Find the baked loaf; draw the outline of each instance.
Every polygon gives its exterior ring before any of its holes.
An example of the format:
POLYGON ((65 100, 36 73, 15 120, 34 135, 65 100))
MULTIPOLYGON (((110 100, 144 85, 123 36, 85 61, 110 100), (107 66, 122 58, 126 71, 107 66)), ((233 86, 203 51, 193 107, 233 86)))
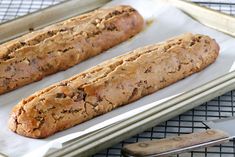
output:
POLYGON ((161 43, 152 45, 137 49, 127 54, 112 59, 102 63, 71 78, 63 81, 37 92, 25 99, 15 106, 10 117, 9 124, 9 128, 13 131, 21 135, 36 138, 43 138, 65 129, 73 126, 110 111, 118 107, 129 103, 169 85, 203 69, 215 61, 218 55, 219 50, 219 46, 214 40, 207 36, 201 35, 186 34, 161 43))
POLYGON ((96 55, 126 40, 141 31, 144 22, 142 16, 134 9, 128 6, 120 6, 106 9, 100 9, 90 13, 75 17, 59 23, 50 26, 38 31, 33 32, 9 42, 0 45, 0 94, 1 94, 19 87, 41 79, 47 75, 55 73, 59 71, 68 69, 68 68, 77 64, 86 59, 96 55))

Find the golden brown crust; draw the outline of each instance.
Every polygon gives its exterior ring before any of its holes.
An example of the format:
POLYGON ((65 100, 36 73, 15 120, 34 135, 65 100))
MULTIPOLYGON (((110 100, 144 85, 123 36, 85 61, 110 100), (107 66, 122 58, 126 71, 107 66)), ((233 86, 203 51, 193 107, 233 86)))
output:
POLYGON ((144 96, 167 86, 190 75, 203 69, 215 61, 219 52, 219 46, 215 41, 207 36, 199 35, 186 34, 161 43, 152 45, 137 49, 127 54, 112 59, 102 63, 80 74, 37 92, 19 103, 14 108, 9 121, 9 128, 13 131, 21 135, 36 138, 43 138, 70 127, 112 110, 118 107, 139 99, 144 96))
POLYGON ((84 60, 100 53, 107 49, 116 45, 140 32, 143 27, 143 19, 137 11, 128 6, 119 6, 107 9, 100 9, 90 13, 81 16, 75 17, 59 23, 34 32, 6 43, 0 45, 0 94, 41 79, 46 76, 68 68, 75 65, 84 60))

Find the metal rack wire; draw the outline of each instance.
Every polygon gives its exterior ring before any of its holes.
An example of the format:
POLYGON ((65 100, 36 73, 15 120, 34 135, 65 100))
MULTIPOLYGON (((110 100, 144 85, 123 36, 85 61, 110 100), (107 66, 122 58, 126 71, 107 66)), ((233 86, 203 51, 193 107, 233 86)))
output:
MULTIPOLYGON (((106 156, 111 157, 117 157, 121 156, 120 151, 123 145, 145 140, 157 139, 185 134, 201 130, 207 129, 202 123, 202 121, 221 118, 229 117, 235 115, 235 107, 234 103, 235 97, 235 91, 231 91, 204 104, 194 109, 174 118, 163 123, 144 132, 122 142, 95 155, 94 157, 102 157, 106 156)), ((210 157, 235 157, 235 140, 231 140, 230 142, 222 145, 219 145, 209 148, 202 149, 188 153, 185 153, 177 156, 184 157, 188 156, 195 157, 201 156, 210 157)))
MULTIPOLYGON (((139 141, 157 139, 189 133, 194 132, 200 130, 205 130, 206 128, 202 123, 202 121, 227 117, 233 116, 235 113, 235 91, 231 91, 204 104, 194 109, 172 119, 165 122, 142 133, 132 137, 93 156, 96 157, 117 157, 121 156, 120 151, 123 145, 139 141)), ((0 23, 29 13, 64 1, 65 0, 0 0, 0 23)), ((188 153, 181 154, 180 157, 187 156, 196 157, 200 156, 211 157, 235 157, 235 140, 231 140, 230 142, 222 145, 218 145, 214 147, 202 149, 188 153)), ((235 15, 235 1, 231 0, 216 0, 212 1, 198 0, 194 0, 194 2, 207 7, 227 13, 231 15, 235 15)))
POLYGON ((0 0, 0 22, 3 22, 12 19, 16 18, 16 17, 24 15, 35 11, 49 6, 52 5, 54 5, 60 2, 65 1, 63 0, 0 0))

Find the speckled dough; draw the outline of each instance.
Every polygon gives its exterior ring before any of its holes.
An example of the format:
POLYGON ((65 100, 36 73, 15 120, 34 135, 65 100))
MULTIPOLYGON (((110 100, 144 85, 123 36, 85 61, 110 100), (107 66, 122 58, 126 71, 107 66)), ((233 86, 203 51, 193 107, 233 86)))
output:
POLYGON ((207 36, 201 35, 186 34, 169 40, 168 41, 140 48, 122 56, 117 57, 102 63, 71 78, 56 84, 37 92, 25 99, 15 106, 10 117, 9 124, 9 128, 13 131, 21 135, 36 138, 43 138, 65 129, 73 126, 110 111, 118 107, 129 103, 169 85, 203 69, 215 61, 219 52, 219 46, 214 40, 207 36))
POLYGON ((96 10, 96 11, 69 19, 63 22, 50 26, 38 31, 33 32, 9 42, 0 45, 0 94, 1 94, 19 87, 41 79, 47 75, 55 73, 59 71, 68 69, 68 68, 77 64, 84 60, 100 53, 107 49, 116 45, 123 41, 124 41, 133 36, 142 30, 144 21, 140 14, 135 10, 128 6, 120 6, 112 8, 96 10))

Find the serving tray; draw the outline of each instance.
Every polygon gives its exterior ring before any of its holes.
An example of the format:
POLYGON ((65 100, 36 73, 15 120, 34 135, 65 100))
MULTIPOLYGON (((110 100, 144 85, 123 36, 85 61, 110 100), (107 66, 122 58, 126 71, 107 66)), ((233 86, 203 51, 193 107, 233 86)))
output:
MULTIPOLYGON (((119 122, 101 129, 92 133, 66 143, 62 149, 47 154, 47 156, 59 156, 63 155, 70 156, 76 155, 85 156, 93 154, 118 142, 143 131, 155 125, 171 118, 195 107, 211 99, 235 88, 235 72, 231 72, 223 76, 196 88, 158 105, 157 107, 151 108, 134 116, 119 122)), ((1 42, 8 40, 21 35, 33 29, 37 29, 75 15, 100 7, 108 1, 88 1, 87 5, 80 1, 71 0, 47 9, 34 13, 0 25, 1 35, 1 42), (19 28, 12 31, 12 27, 18 24, 19 28), (83 10, 78 10, 81 5, 83 10), (42 19, 39 24, 37 19, 42 19), (48 16, 50 15, 59 15, 57 16, 48 16), (59 12, 62 14, 55 14, 59 12), (94 5, 89 5, 89 3, 93 4, 94 5)), ((197 6, 188 2, 184 2, 179 0, 175 1, 170 1, 167 2, 179 7, 188 14, 205 24, 231 35, 235 34, 231 31, 234 26, 234 18, 214 11, 197 6), (212 17, 224 19, 224 16, 228 17, 232 27, 227 28, 223 21, 216 22, 216 20, 208 21, 205 15, 212 17), (185 9, 189 7, 191 9, 185 9)))

